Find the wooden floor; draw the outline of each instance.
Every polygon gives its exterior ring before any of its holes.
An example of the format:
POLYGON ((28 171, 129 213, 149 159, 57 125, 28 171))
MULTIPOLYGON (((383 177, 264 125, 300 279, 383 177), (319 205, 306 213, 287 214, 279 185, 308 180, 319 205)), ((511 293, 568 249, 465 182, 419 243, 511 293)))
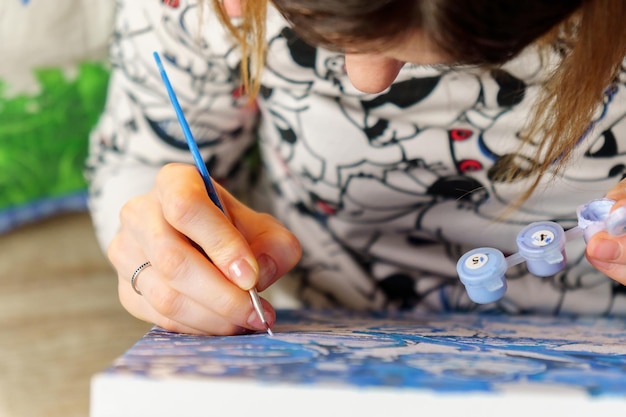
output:
POLYGON ((115 274, 97 245, 87 214, 70 214, 21 228, 0 238, 0 417, 87 417, 89 406, 89 382, 92 375, 105 367, 144 334, 150 326, 133 318, 121 308, 117 299, 115 274))

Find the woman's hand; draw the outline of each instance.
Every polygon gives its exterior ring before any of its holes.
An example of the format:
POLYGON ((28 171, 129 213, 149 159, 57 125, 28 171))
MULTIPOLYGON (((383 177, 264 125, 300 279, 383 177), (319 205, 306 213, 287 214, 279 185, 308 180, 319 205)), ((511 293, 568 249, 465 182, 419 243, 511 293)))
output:
MULTIPOLYGON (((613 236, 604 230, 595 234, 587 243, 586 256, 590 263, 596 268, 608 276, 626 286, 626 235, 618 236, 613 236)), ((611 210, 613 211, 621 207, 626 206, 626 180, 623 180, 607 193, 606 197, 616 201, 611 210)))
MULTIPOLYGON (((270 215, 256 212, 245 206, 216 184, 219 194, 230 220, 210 200, 201 178, 194 165, 170 164, 161 169, 150 192, 127 202, 120 214, 121 228, 107 250, 109 258, 118 272, 118 290, 121 303, 132 315, 171 331, 218 335, 228 335, 266 329, 253 308, 248 290, 255 287, 261 292, 296 265, 301 255, 301 247, 295 236, 270 215), (142 295, 133 290, 130 281, 134 271, 147 260, 152 266, 141 271, 136 280, 136 287, 142 295)), ((276 314, 268 301, 262 300, 268 323, 273 324, 276 314)))

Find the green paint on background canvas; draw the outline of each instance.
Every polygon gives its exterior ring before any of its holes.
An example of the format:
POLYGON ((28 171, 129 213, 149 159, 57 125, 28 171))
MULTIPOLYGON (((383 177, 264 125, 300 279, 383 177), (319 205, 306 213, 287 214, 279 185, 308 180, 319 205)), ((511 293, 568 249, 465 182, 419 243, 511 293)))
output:
POLYGON ((70 79, 59 69, 43 69, 35 71, 35 76, 40 86, 40 92, 35 95, 21 95, 6 97, 7 85, 0 80, 0 209, 24 204, 32 200, 60 196, 84 190, 87 186, 83 174, 88 145, 88 136, 104 107, 109 71, 100 63, 84 63, 79 66, 77 76, 70 79))

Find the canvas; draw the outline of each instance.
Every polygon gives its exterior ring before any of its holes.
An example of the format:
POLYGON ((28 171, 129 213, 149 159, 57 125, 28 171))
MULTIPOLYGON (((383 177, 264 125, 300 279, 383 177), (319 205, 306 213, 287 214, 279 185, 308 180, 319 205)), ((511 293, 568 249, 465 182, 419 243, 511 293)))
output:
POLYGON ((106 0, 60 0, 52 2, 39 0, 4 0, 0 7, 0 141, 0 235, 8 232, 19 226, 63 212, 87 211, 87 185, 84 174, 89 135, 104 108, 110 70, 107 57, 108 41, 113 28, 113 14, 116 3, 106 0))
POLYGON ((446 314, 431 315, 350 313, 339 310, 284 310, 279 313, 273 337, 264 333, 226 337, 207 337, 170 333, 156 327, 92 381, 92 417, 144 415, 157 416, 175 415, 194 416, 223 415, 311 416, 326 415, 384 416, 403 415, 410 407, 412 416, 420 409, 439 410, 434 414, 460 413, 464 416, 539 415, 559 409, 556 415, 581 416, 611 412, 622 413, 626 406, 626 321, 622 319, 446 314))

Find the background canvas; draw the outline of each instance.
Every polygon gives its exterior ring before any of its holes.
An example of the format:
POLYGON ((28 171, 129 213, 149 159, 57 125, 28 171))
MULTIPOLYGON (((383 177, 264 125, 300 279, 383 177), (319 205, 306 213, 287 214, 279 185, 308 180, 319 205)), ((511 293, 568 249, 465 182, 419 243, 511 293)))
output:
POLYGON ((92 375, 133 344, 150 327, 126 313, 118 303, 116 276, 97 244, 85 205, 84 156, 87 150, 87 135, 103 106, 108 76, 106 55, 115 4, 113 0, 1 0, 0 5, 0 417, 88 417, 89 382, 92 375))
POLYGON ((82 211, 86 206, 83 167, 87 149, 87 137, 103 108, 109 73, 107 63, 107 47, 112 28, 115 2, 107 0, 58 0, 54 1, 32 0, 5 0, 0 3, 0 233, 4 233, 16 226, 66 211, 82 211))

